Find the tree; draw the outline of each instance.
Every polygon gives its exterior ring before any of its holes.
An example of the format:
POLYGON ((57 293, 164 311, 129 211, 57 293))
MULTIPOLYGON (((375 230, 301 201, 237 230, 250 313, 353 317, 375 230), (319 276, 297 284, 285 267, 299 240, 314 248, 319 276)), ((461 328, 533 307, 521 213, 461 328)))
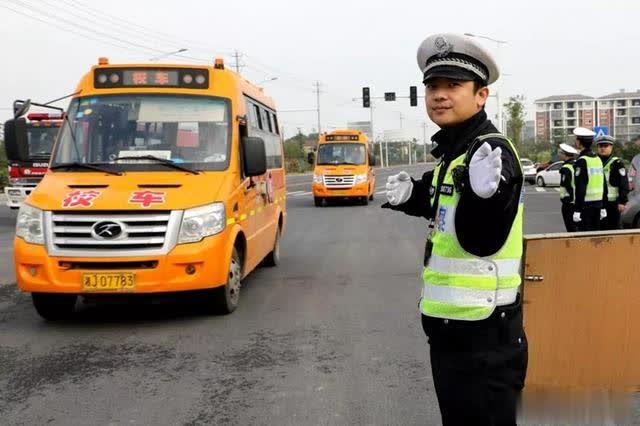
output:
POLYGON ((519 95, 514 97, 510 97, 508 103, 504 104, 508 118, 507 125, 507 137, 513 142, 517 149, 520 149, 522 142, 522 132, 524 125, 525 112, 524 101, 524 95, 519 95))

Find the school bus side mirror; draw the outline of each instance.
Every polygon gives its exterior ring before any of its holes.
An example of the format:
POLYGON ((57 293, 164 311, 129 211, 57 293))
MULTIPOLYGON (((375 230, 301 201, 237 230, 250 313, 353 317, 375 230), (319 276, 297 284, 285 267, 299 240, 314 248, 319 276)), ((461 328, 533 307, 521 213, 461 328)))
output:
POLYGON ((258 137, 245 137, 242 139, 245 174, 248 177, 259 176, 265 174, 267 169, 266 158, 266 150, 264 140, 258 137))
POLYGON ((5 147, 7 159, 11 161, 28 161, 28 142, 26 122, 25 118, 16 118, 5 122, 4 127, 5 147))
POLYGON ((311 165, 313 165, 315 162, 315 153, 313 152, 309 152, 307 155, 307 162, 311 165))

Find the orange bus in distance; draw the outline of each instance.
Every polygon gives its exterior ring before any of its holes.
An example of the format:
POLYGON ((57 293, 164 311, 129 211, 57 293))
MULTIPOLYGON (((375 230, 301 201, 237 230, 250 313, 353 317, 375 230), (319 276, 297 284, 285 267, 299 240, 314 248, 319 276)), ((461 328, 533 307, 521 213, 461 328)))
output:
POLYGON ((359 200, 362 204, 367 205, 369 201, 373 200, 375 188, 374 157, 372 150, 368 143, 368 138, 363 132, 356 130, 336 130, 320 135, 316 154, 309 160, 314 166, 313 184, 312 188, 315 206, 320 208, 325 200, 346 198, 359 200))

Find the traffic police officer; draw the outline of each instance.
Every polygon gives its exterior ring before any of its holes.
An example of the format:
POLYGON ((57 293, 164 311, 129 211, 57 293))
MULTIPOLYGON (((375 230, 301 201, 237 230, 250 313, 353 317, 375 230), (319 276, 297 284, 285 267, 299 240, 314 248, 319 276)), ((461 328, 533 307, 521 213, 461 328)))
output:
POLYGON ((607 188, 607 197, 604 201, 604 205, 606 212, 606 216, 601 222, 601 230, 611 230, 620 229, 620 216, 628 200, 629 184, 624 163, 617 157, 612 155, 613 145, 615 139, 608 135, 601 135, 595 139, 598 150, 598 155, 602 162, 607 188))
POLYGON ((488 85, 496 81, 499 75, 498 67, 489 53, 474 41, 458 34, 436 34, 425 39, 418 49, 417 58, 426 90, 427 115, 442 129, 431 138, 438 145, 431 153, 440 160, 435 170, 426 172, 420 180, 412 180, 405 171, 388 178, 385 207, 428 219, 429 227, 425 255, 422 296, 419 304, 423 328, 428 338, 433 379, 444 425, 498 425, 515 424, 517 401, 524 383, 527 364, 527 343, 522 324, 521 300, 519 295, 522 248, 522 202, 523 172, 515 148, 489 121, 484 109, 489 93, 488 85))
POLYGON ((579 156, 574 166, 575 186, 575 211, 573 215, 573 220, 576 224, 578 231, 595 231, 600 229, 600 220, 607 216, 604 208, 603 201, 606 197, 606 184, 604 176, 603 165, 599 157, 591 151, 591 147, 595 133, 591 130, 581 127, 577 127, 573 132, 576 137, 575 147, 580 151, 579 156))
POLYGON ((574 172, 574 167, 575 157, 578 153, 576 149, 569 145, 564 143, 559 145, 559 158, 564 162, 560 170, 560 196, 562 204, 561 210, 563 219, 567 232, 576 232, 577 228, 573 220, 573 216, 575 209, 574 201, 575 197, 574 172))

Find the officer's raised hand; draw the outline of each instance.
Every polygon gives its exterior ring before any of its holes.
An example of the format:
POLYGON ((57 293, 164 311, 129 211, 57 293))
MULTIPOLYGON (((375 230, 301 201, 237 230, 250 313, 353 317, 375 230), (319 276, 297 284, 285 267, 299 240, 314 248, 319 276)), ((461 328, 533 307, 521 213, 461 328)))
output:
POLYGON ((573 222, 577 223, 581 221, 581 213, 579 212, 574 212, 573 215, 573 222))
POLYGON ((502 151, 499 146, 492 150, 489 144, 485 141, 473 155, 469 167, 469 179, 473 192, 482 198, 489 198, 494 195, 498 188, 500 182, 502 167, 502 161, 501 157, 502 151))
POLYGON ((410 197, 412 192, 413 184, 408 173, 403 171, 398 174, 388 177, 386 187, 386 198, 391 205, 396 206, 405 203, 410 197))

